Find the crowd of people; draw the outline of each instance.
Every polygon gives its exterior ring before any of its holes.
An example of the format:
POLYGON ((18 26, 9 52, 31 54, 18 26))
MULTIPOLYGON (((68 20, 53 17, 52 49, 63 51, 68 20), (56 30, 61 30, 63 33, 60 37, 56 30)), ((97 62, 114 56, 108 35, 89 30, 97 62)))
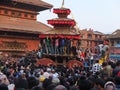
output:
POLYGON ((82 48, 76 48, 76 52, 75 56, 77 56, 76 59, 84 64, 84 68, 83 66, 75 66, 71 68, 68 67, 64 65, 60 67, 54 66, 56 65, 51 65, 47 66, 41 65, 36 64, 37 60, 41 58, 42 58, 42 51, 44 50, 33 51, 29 54, 23 57, 18 60, 7 55, 3 56, 0 55, 0 90, 120 90, 120 60, 110 60, 107 56, 107 60, 106 57, 108 54, 109 49, 108 45, 104 44, 98 45, 100 46, 95 48, 96 50, 93 54, 91 49, 86 49, 85 48, 84 53, 82 48), (102 63, 101 61, 102 59, 102 63))
POLYGON ((23 59, 27 59, 23 61, 15 60, 10 60, 10 58, 4 60, 0 60, 0 90, 120 90, 120 62, 119 60, 115 62, 110 61, 110 60, 106 62, 106 61, 101 64, 100 65, 99 60, 93 60, 96 61, 92 64, 91 68, 81 67, 74 66, 73 68, 69 68, 65 66, 63 66, 59 68, 57 66, 49 65, 50 66, 36 65, 35 62, 36 62, 35 58, 28 56, 28 57, 23 59))

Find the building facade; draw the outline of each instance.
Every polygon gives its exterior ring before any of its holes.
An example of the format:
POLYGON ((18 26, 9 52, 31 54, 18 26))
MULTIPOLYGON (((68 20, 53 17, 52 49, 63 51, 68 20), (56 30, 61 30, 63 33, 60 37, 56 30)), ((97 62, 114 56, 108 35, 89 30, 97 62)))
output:
POLYGON ((39 34, 44 32, 45 31, 51 30, 51 28, 42 23, 37 21, 36 19, 37 19, 38 12, 48 9, 52 8, 52 5, 51 5, 40 0, 1 0, 0 3, 0 52, 6 53, 7 54, 11 56, 21 56, 25 54, 25 52, 34 50, 38 49, 39 43, 39 34))
POLYGON ((84 49, 89 48, 87 49, 92 49, 94 52, 94 47, 98 45, 103 42, 103 41, 105 37, 106 36, 102 33, 97 31, 93 31, 92 29, 86 30, 88 29, 82 29, 84 30, 80 30, 81 38, 81 47, 84 49))
POLYGON ((106 36, 106 37, 109 41, 110 47, 110 56, 109 57, 113 59, 119 59, 120 61, 120 30, 119 29, 115 31, 111 34, 106 36))

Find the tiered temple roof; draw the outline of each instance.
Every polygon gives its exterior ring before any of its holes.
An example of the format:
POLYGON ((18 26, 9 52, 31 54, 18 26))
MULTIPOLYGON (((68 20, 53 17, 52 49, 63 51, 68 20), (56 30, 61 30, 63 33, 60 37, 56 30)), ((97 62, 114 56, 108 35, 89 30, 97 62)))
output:
POLYGON ((48 20, 48 24, 50 24, 55 27, 51 30, 45 33, 46 34, 54 34, 69 35, 79 35, 79 33, 77 33, 75 28, 74 27, 76 24, 76 22, 72 19, 66 17, 70 14, 70 11, 71 13, 70 9, 66 8, 56 8, 53 10, 53 14, 54 13, 58 15, 58 18, 53 18, 55 19, 48 20))
POLYGON ((40 22, 33 20, 32 21, 28 19, 14 18, 7 17, 3 16, 0 16, 0 30, 7 31, 23 32, 26 33, 32 33, 36 34, 43 33, 52 29, 52 28, 40 22))
POLYGON ((51 9, 53 6, 52 5, 45 2, 41 0, 4 0, 0 1, 0 30, 3 31, 19 32, 24 33, 29 33, 38 34, 43 33, 47 31, 52 29, 52 28, 40 22, 36 21, 36 15, 37 17, 38 12, 41 11, 48 9, 51 9), (25 16, 26 14, 30 14, 31 15, 26 18, 25 16), (32 14, 35 18, 31 19, 32 14), (21 16, 20 18, 18 15, 19 13, 21 16), (5 13, 7 10, 7 14, 5 13), (13 13, 14 15, 11 14, 13 13))
MULTIPOLYGON (((41 11, 52 8, 53 6, 51 4, 49 4, 41 0, 3 0, 5 3, 1 3, 8 6, 14 7, 14 6, 18 8, 21 8, 22 7, 22 8, 30 9, 30 10, 41 11), (6 3, 6 4, 5 4, 6 3)), ((2 1, 1 1, 2 2, 2 1)))

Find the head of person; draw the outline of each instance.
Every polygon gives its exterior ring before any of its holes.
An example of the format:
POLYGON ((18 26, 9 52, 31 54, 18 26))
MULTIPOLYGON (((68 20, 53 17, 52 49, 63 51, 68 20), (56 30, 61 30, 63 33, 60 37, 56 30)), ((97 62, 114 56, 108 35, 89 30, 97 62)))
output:
POLYGON ((66 90, 68 89, 64 86, 62 85, 58 85, 53 89, 56 90, 66 90))
POLYGON ((99 60, 95 60, 95 63, 99 63, 99 60))
POLYGON ((105 82, 104 79, 100 78, 97 78, 95 81, 96 88, 100 89, 104 89, 105 82))
POLYGON ((69 89, 72 90, 78 90, 80 89, 76 86, 73 86, 69 89))
POLYGON ((23 78, 19 78, 14 80, 15 88, 14 86, 15 90, 22 88, 23 89, 28 89, 28 84, 27 80, 21 79, 23 78))
POLYGON ((116 66, 120 66, 120 62, 119 59, 116 63, 116 66))
POLYGON ((45 89, 48 90, 52 90, 57 86, 55 84, 51 84, 45 89))
POLYGON ((0 90, 8 90, 8 88, 6 84, 2 83, 0 85, 0 90))
POLYGON ((116 90, 116 87, 114 83, 110 81, 106 82, 104 86, 104 90, 116 90))
POLYGON ((28 89, 20 88, 18 88, 16 89, 14 90, 26 90, 28 89))
POLYGON ((9 85, 9 81, 6 75, 2 73, 0 75, 0 83, 5 83, 3 84, 9 85))
POLYGON ((91 85, 92 85, 90 81, 91 80, 81 79, 78 81, 78 86, 80 90, 90 90, 91 89, 91 85))
POLYGON ((120 85, 120 76, 115 76, 114 79, 114 81, 116 85, 120 85))
POLYGON ((102 64, 102 68, 103 67, 107 66, 107 62, 103 62, 102 64))
POLYGON ((30 89, 38 85, 39 84, 39 80, 38 80, 34 77, 29 77, 27 78, 29 89, 30 89))
POLYGON ((42 90, 42 88, 38 86, 36 86, 31 89, 32 90, 42 90))

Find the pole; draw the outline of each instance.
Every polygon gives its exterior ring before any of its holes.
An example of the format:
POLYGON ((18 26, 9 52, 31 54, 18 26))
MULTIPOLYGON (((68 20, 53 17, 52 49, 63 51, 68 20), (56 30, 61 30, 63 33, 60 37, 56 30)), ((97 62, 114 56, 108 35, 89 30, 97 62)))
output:
POLYGON ((64 8, 64 0, 63 0, 61 8, 64 8))

